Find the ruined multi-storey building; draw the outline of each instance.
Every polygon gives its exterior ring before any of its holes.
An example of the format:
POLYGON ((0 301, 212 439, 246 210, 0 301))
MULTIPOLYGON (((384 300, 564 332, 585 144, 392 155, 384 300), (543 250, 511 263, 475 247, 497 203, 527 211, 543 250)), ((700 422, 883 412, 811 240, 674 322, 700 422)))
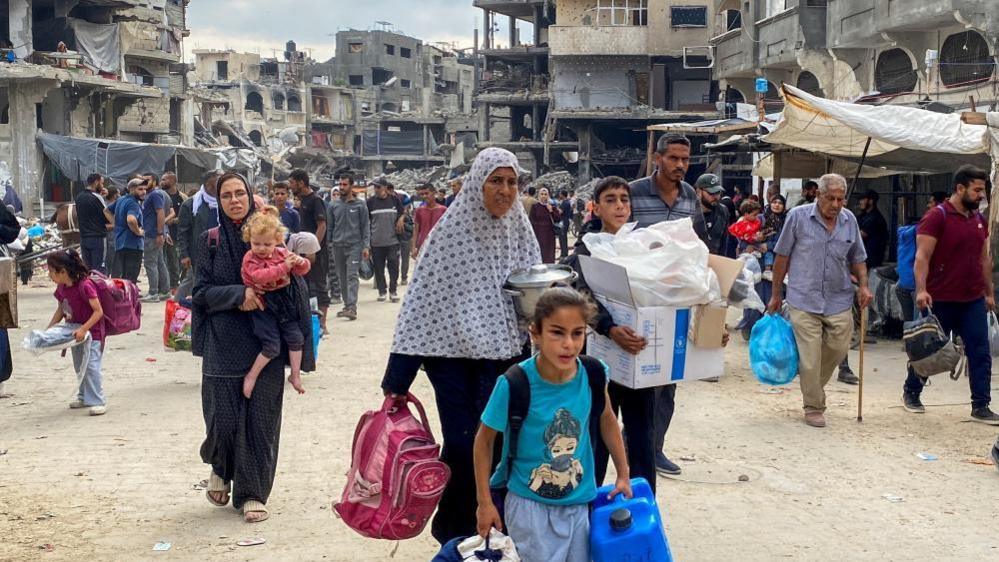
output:
POLYGON ((714 114, 717 89, 711 75, 712 54, 708 43, 714 7, 708 2, 660 0, 474 0, 474 5, 484 10, 483 67, 477 98, 482 106, 483 143, 519 150, 540 172, 550 167, 575 166, 580 182, 597 175, 621 174, 627 177, 644 172, 645 125, 663 122, 697 120, 714 114), (532 23, 533 30, 530 44, 517 31, 517 21, 532 23), (496 35, 497 16, 506 16, 509 35, 506 40, 496 35), (493 114, 506 115, 509 128, 495 127, 493 114))
POLYGON ((368 175, 377 175, 387 170, 389 164, 400 169, 443 164, 447 156, 441 145, 453 146, 456 140, 477 129, 475 122, 471 119, 474 81, 473 66, 452 50, 424 44, 421 40, 387 30, 349 30, 336 33, 336 54, 331 66, 329 80, 332 85, 351 89, 356 99, 355 113, 357 139, 354 149, 368 175))
POLYGON ((7 16, 0 42, 3 58, 0 70, 0 181, 13 187, 25 203, 25 212, 31 214, 35 202, 69 200, 76 181, 65 174, 69 162, 53 165, 36 139, 39 132, 69 137, 109 139, 170 144, 192 143, 193 137, 192 105, 186 93, 185 67, 181 63, 183 38, 187 36, 186 18, 187 0, 2 0, 0 12, 7 16))
POLYGON ((811 93, 839 100, 913 105, 936 102, 952 109, 992 103, 995 99, 995 73, 999 24, 999 6, 992 0, 716 0, 715 7, 718 16, 712 43, 716 48, 716 74, 729 101, 756 100, 753 82, 760 75, 771 83, 764 100, 769 111, 780 107, 777 86, 787 82, 811 93))

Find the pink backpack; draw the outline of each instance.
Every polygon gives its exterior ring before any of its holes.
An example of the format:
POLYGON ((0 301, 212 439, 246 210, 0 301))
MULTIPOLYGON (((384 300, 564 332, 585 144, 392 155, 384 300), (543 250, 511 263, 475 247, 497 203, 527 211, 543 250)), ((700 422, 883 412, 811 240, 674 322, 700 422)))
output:
POLYGON ((364 413, 357 426, 353 442, 351 466, 341 500, 333 505, 336 514, 351 528, 365 537, 394 540, 410 539, 420 534, 434 512, 450 476, 450 468, 439 459, 440 447, 433 437, 423 406, 411 393, 405 397, 387 397, 380 410, 364 413), (416 406, 421 418, 415 418, 408 407, 410 402, 416 406))
POLYGON ((104 313, 103 322, 106 335, 119 335, 140 329, 141 309, 141 303, 139 299, 139 291, 135 284, 130 281, 116 278, 112 279, 95 270, 90 272, 89 278, 96 286, 99 300, 104 313))

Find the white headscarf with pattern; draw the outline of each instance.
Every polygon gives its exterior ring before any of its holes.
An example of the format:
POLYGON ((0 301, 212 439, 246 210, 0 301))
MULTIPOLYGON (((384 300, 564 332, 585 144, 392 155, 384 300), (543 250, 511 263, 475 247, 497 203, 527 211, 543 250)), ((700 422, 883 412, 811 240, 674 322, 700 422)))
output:
POLYGON ((477 156, 458 196, 433 229, 425 242, 399 315, 391 352, 420 356, 480 359, 508 359, 520 355, 527 336, 520 328, 511 298, 503 293, 502 288, 510 274, 541 262, 540 249, 523 207, 516 201, 504 216, 495 219, 485 207, 483 190, 486 180, 496 169, 505 167, 520 171, 516 157, 508 150, 488 147, 477 156))

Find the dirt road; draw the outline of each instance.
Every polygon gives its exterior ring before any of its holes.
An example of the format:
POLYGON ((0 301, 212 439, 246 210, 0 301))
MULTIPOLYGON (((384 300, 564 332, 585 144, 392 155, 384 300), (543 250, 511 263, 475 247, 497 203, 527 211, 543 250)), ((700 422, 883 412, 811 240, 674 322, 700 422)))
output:
MULTIPOLYGON (((95 418, 67 409, 76 382, 69 359, 53 354, 34 357, 19 348, 26 329, 12 331, 15 371, 6 388, 14 396, 0 401, 0 560, 240 560, 425 561, 437 551, 429 534, 398 544, 360 538, 331 515, 330 503, 342 490, 354 425, 362 412, 380 404, 379 389, 398 305, 378 303, 369 284, 363 284, 358 322, 333 321, 333 336, 321 345, 319 373, 306 376, 307 395, 286 392, 280 460, 267 523, 247 526, 231 508, 210 507, 199 484, 210 472, 197 455, 203 431, 200 403, 200 365, 188 354, 165 351, 160 342, 162 306, 147 306, 142 332, 113 338, 104 364, 109 413, 95 418), (237 547, 238 540, 260 536, 266 545, 237 547), (157 542, 172 543, 168 552, 153 552, 157 542)), ((726 376, 719 383, 687 382, 678 389, 678 410, 668 438, 668 453, 683 466, 683 478, 660 481, 659 498, 676 560, 999 560, 999 474, 993 466, 979 464, 996 437, 997 429, 968 422, 968 385, 940 378, 923 394, 929 413, 916 417, 898 407, 904 361, 899 342, 880 342, 869 352, 864 424, 856 423, 856 388, 834 382, 829 385, 829 429, 808 428, 800 422, 800 394, 795 384, 774 394, 757 383, 748 370, 746 345, 736 340, 728 351, 726 376), (916 453, 936 454, 940 460, 922 461, 916 453)), ((53 311, 52 287, 40 284, 20 292, 21 323, 24 328, 43 326, 53 311)), ((429 404, 433 397, 423 376, 413 390, 429 404)))

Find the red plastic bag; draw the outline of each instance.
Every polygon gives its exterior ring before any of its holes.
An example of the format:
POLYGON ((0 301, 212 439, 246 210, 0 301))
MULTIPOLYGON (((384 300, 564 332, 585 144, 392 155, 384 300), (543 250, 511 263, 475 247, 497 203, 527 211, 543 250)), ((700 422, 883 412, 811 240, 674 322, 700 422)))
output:
POLYGON ((165 315, 163 333, 163 343, 165 347, 179 351, 191 351, 191 311, 177 302, 171 299, 166 301, 165 308, 165 315))
POLYGON ((729 227, 729 233, 740 240, 751 243, 755 243, 758 242, 757 237, 761 229, 761 221, 740 220, 729 227))

